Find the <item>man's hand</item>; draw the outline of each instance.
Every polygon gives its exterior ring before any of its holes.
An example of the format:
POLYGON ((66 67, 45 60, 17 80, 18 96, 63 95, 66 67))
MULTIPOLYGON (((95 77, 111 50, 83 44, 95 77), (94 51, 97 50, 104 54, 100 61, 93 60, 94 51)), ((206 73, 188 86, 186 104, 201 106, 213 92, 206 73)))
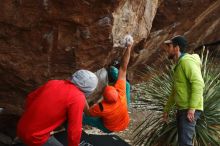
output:
POLYGON ((194 117, 195 113, 195 109, 189 109, 187 113, 187 120, 188 118, 189 122, 193 122, 195 120, 194 117))
POLYGON ((126 48, 133 45, 134 41, 132 36, 130 35, 126 35, 124 39, 125 45, 126 48))
POLYGON ((168 114, 169 113, 165 112, 163 114, 163 121, 167 123, 168 121, 168 114))
POLYGON ((129 43, 131 44, 127 44, 127 48, 129 48, 130 46, 130 49, 133 45, 133 43, 129 43))

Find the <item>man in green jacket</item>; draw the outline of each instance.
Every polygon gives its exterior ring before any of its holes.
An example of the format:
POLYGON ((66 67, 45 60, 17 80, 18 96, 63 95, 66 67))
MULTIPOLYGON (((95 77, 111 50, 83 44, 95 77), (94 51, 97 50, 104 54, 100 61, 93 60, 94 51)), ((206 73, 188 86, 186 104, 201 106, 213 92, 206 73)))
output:
POLYGON ((196 54, 187 54, 186 51, 187 45, 187 40, 182 36, 176 36, 169 40, 165 41, 166 46, 166 50, 169 59, 173 59, 176 63, 174 70, 174 83, 172 92, 164 109, 163 119, 167 122, 168 118, 168 114, 172 106, 175 105, 177 108, 177 120, 178 140, 179 146, 193 146, 192 142, 195 131, 196 122, 200 115, 203 110, 203 93, 204 83, 201 72, 201 62, 200 57, 196 54))

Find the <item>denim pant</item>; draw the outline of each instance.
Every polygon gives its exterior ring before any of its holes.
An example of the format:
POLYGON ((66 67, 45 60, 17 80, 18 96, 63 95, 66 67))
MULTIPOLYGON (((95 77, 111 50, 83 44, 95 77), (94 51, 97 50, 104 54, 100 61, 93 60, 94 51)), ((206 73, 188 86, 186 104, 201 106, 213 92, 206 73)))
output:
POLYGON ((63 144, 62 144, 53 136, 51 136, 43 146, 63 146, 63 144))
POLYGON ((178 140, 179 146, 193 146, 193 137, 195 133, 195 128, 197 119, 200 117, 201 113, 201 111, 196 110, 195 113, 194 118, 195 116, 195 121, 191 122, 188 121, 187 116, 187 111, 189 110, 178 110, 177 113, 177 124, 178 136, 178 140))

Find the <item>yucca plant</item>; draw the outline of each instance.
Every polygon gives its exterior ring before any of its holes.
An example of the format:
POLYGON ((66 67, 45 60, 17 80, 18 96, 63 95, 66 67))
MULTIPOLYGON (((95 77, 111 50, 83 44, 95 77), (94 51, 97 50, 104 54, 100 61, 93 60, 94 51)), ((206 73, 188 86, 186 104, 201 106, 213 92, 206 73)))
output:
MULTIPOLYGON (((177 146, 178 134, 177 136, 176 117, 176 110, 174 105, 169 114, 169 122, 165 124, 162 120, 163 109, 171 92, 173 81, 173 75, 172 66, 167 66, 165 71, 161 73, 156 70, 150 67, 149 70, 154 76, 153 78, 146 82, 141 83, 134 86, 134 94, 136 98, 139 102, 136 104, 145 104, 145 108, 150 112, 149 116, 135 129, 134 134, 134 145, 159 146, 177 146)), ((217 65, 213 63, 213 59, 209 57, 209 51, 204 51, 205 49, 201 52, 201 58, 203 66, 202 69, 202 73, 205 84, 204 93, 204 111, 200 118, 197 122, 196 129, 196 135, 194 139, 194 146, 220 146, 220 82, 220 69, 217 65)))

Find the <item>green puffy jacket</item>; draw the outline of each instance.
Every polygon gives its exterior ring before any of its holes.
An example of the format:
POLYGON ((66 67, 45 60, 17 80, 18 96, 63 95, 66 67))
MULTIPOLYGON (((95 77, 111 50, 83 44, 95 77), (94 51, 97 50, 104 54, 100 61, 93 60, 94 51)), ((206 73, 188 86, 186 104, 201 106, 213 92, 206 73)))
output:
POLYGON ((175 104, 176 104, 178 110, 185 109, 190 109, 203 110, 203 93, 204 83, 201 72, 201 61, 199 55, 195 54, 189 55, 191 54, 186 54, 180 58, 177 64, 174 69, 174 82, 173 89, 171 95, 168 99, 168 101, 164 109, 165 112, 169 112, 171 107, 175 104))

